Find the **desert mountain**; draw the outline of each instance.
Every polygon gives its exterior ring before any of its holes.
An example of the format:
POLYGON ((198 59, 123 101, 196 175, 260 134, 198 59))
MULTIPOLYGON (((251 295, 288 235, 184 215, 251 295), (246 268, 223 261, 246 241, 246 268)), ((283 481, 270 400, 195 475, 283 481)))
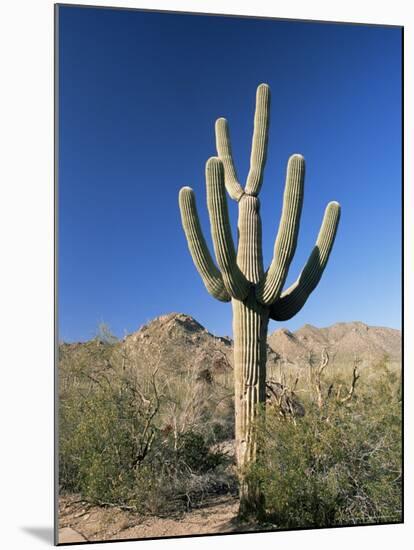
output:
POLYGON ((320 328, 307 324, 294 333, 282 328, 269 335, 268 340, 269 345, 285 363, 300 365, 306 363, 310 353, 318 355, 325 348, 329 353, 333 362, 340 365, 352 362, 355 356, 365 364, 373 364, 387 356, 392 363, 401 363, 401 334, 399 330, 382 327, 370 326, 360 322, 341 322, 325 328, 320 328))
POLYGON ((182 373, 189 369, 212 369, 216 372, 223 372, 231 368, 232 340, 227 337, 217 337, 209 332, 191 316, 180 313, 170 313, 156 318, 142 327, 136 332, 124 338, 122 344, 129 355, 133 356, 142 363, 158 364, 166 370, 170 370, 176 373, 182 373))
MULTIPOLYGON (((156 318, 139 329, 111 346, 115 352, 124 355, 139 368, 145 369, 159 367, 172 374, 179 375, 192 371, 201 376, 212 377, 216 374, 232 371, 232 340, 228 337, 219 337, 212 334, 192 317, 182 313, 171 313, 156 318)), ((399 330, 381 327, 372 327, 360 322, 338 323, 326 328, 318 328, 311 325, 306 325, 294 332, 281 328, 268 336, 268 367, 276 367, 281 361, 283 365, 299 367, 308 365, 309 353, 318 356, 324 348, 329 352, 332 362, 340 365, 353 362, 355 353, 364 364, 375 364, 387 355, 392 363, 401 362, 401 335, 399 330)), ((91 342, 79 344, 63 344, 60 351, 79 356, 78 362, 89 363, 91 359, 86 358, 91 342)))
MULTIPOLYGON (((160 357, 160 362, 167 368, 171 368, 175 371, 181 371, 189 368, 204 369, 210 370, 212 374, 232 370, 233 362, 233 340, 226 336, 222 337, 213 335, 192 317, 182 313, 172 313, 158 317, 124 339, 124 344, 129 353, 139 355, 141 359, 147 357, 152 363, 156 357, 160 357)), ((267 356, 268 364, 276 366, 278 362, 279 356, 268 344, 268 351, 267 356)))

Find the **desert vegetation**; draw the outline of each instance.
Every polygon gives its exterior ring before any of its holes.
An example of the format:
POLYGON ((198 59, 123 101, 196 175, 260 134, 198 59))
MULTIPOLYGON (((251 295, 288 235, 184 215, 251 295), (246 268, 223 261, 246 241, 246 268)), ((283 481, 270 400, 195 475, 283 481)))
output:
MULTIPOLYGON (((102 328, 96 338, 83 344, 61 344, 59 366, 59 471, 60 495, 77 495, 86 502, 108 508, 115 508, 143 516, 178 517, 224 495, 239 496, 234 448, 234 386, 232 362, 220 350, 210 358, 201 355, 200 361, 183 365, 172 338, 165 348, 151 347, 151 361, 141 346, 141 353, 135 353, 127 340, 119 341, 102 328)), ((257 427, 260 453, 246 475, 260 487, 265 499, 265 515, 257 527, 276 529, 395 522, 401 521, 402 508, 401 497, 401 391, 400 368, 385 357, 371 364, 361 363, 357 357, 346 366, 335 364, 334 354, 325 349, 309 356, 307 364, 293 366, 281 361, 272 365, 267 383, 266 416, 258 415, 257 427)), ((196 343, 202 341, 203 333, 190 326, 185 330, 196 343)), ((159 335, 149 329, 140 332, 157 344, 159 335)), ((235 520, 234 528, 243 530, 243 524, 235 520)), ((169 332, 176 330, 176 325, 168 321, 169 332)))
POLYGON ((174 357, 152 357, 152 367, 148 370, 145 363, 119 344, 99 336, 75 352, 68 346, 60 346, 60 492, 76 492, 93 502, 151 514, 165 514, 189 509, 202 501, 206 494, 236 491, 234 476, 228 467, 232 455, 221 444, 233 436, 233 406, 226 373, 212 381, 208 370, 174 368, 174 357))
POLYGON ((268 406, 265 421, 258 426, 261 452, 256 463, 249 472, 260 485, 265 497, 267 519, 275 525, 286 528, 320 527, 391 522, 401 521, 402 513, 401 393, 399 369, 390 368, 386 357, 380 362, 361 369, 357 358, 347 369, 330 369, 327 359, 322 356, 320 363, 309 367, 310 374, 301 384, 296 374, 286 385, 294 384, 296 394, 300 397, 306 412, 303 416, 281 414, 278 406, 268 406))

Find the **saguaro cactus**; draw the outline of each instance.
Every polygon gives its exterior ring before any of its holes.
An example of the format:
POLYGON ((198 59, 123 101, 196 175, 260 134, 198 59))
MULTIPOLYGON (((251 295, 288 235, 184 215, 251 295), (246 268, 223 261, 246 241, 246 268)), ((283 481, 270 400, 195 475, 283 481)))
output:
POLYGON ((266 356, 267 327, 269 318, 281 321, 289 319, 300 310, 319 281, 325 268, 333 245, 340 216, 340 204, 331 201, 327 206, 315 246, 296 282, 286 290, 282 290, 296 247, 302 206, 305 165, 303 156, 294 153, 288 161, 281 219, 274 247, 273 259, 266 272, 263 267, 261 233, 260 202, 258 196, 261 186, 266 158, 269 122, 270 90, 268 85, 262 83, 257 90, 250 168, 245 187, 241 186, 237 177, 232 156, 227 121, 220 117, 215 124, 217 156, 208 159, 206 167, 207 202, 213 242, 218 268, 211 257, 200 227, 193 190, 187 186, 180 189, 179 200, 182 222, 193 261, 209 293, 220 301, 232 301, 233 314, 236 454, 240 483, 240 515, 259 515, 264 504, 259 491, 246 477, 246 468, 256 457, 255 419, 259 409, 258 404, 265 404, 266 356), (238 204, 238 245, 235 251, 230 228, 225 190, 238 204))

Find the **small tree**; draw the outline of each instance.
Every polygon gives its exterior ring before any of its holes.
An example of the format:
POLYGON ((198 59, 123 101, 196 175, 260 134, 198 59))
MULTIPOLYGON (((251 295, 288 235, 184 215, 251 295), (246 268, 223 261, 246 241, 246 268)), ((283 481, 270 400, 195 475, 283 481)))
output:
POLYGON ((239 184, 232 157, 227 122, 223 117, 216 121, 216 141, 218 156, 209 159, 206 166, 207 200, 214 248, 219 269, 213 262, 201 230, 192 189, 188 187, 181 188, 179 199, 183 227, 194 263, 209 293, 218 300, 232 303, 233 313, 236 453, 240 486, 240 515, 258 517, 263 513, 263 499, 257 484, 249 482, 245 474, 248 466, 256 460, 257 444, 255 428, 258 405, 266 403, 266 349, 268 318, 280 321, 289 319, 301 309, 321 278, 329 257, 335 237, 340 215, 340 206, 336 201, 328 204, 316 244, 303 270, 294 284, 282 293, 289 266, 295 252, 303 199, 303 188, 305 165, 303 156, 296 154, 291 156, 288 162, 282 214, 270 267, 264 272, 262 255, 260 205, 258 196, 261 186, 267 151, 270 99, 269 85, 261 84, 257 90, 250 168, 245 188, 239 184), (225 189, 239 206, 237 253, 234 246, 230 228, 225 189))

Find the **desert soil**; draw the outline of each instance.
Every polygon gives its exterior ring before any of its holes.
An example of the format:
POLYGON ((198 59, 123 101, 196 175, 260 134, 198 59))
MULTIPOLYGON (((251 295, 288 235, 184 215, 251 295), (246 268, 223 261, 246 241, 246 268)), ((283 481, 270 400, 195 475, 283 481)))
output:
MULTIPOLYGON (((215 497, 205 502, 204 506, 194 510, 175 517, 164 518, 144 516, 117 508, 97 506, 89 504, 76 495, 60 496, 59 505, 59 543, 145 538, 176 536, 235 532, 241 530, 236 521, 238 498, 228 495, 215 497)), ((247 526, 243 526, 243 531, 250 530, 247 526)))

